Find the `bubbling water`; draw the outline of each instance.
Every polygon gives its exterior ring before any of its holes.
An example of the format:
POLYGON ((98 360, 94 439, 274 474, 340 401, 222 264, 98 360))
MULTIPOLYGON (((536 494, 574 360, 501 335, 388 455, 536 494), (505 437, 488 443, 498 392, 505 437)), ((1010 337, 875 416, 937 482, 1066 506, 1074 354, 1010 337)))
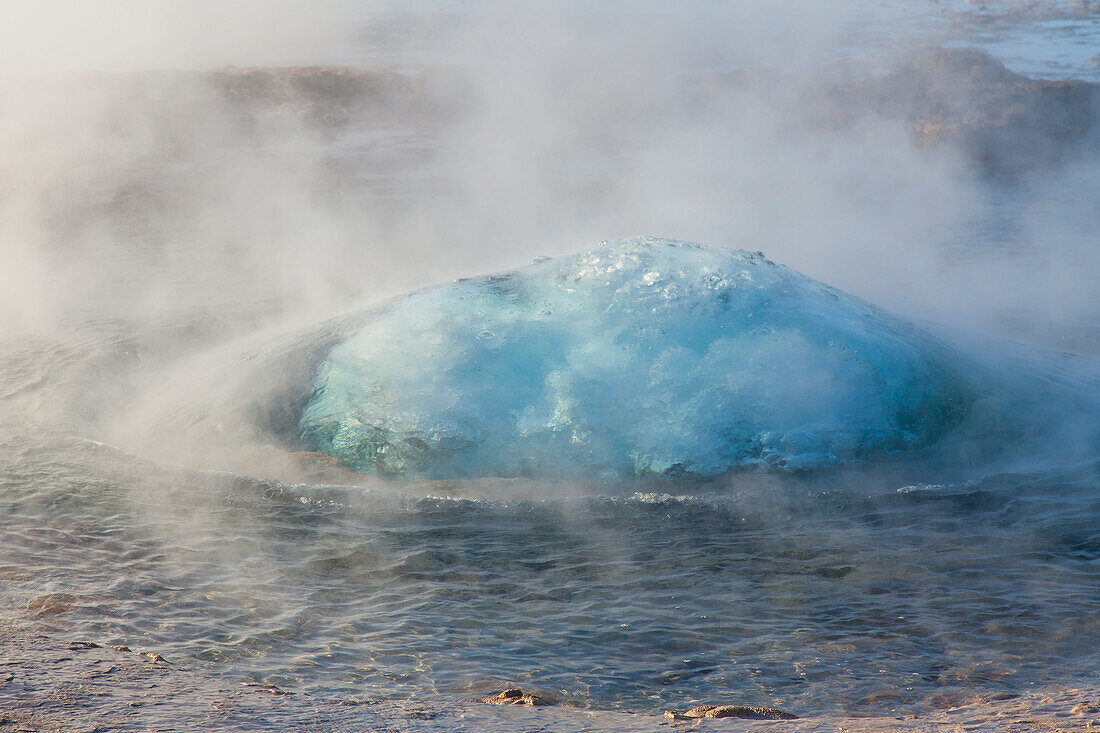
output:
POLYGON ((399 477, 700 478, 752 466, 802 471, 928 448, 961 424, 985 394, 960 354, 923 332, 861 301, 754 254, 654 238, 618 240, 509 273, 460 281, 414 293, 369 316, 321 365, 299 426, 308 442, 356 469, 399 477))

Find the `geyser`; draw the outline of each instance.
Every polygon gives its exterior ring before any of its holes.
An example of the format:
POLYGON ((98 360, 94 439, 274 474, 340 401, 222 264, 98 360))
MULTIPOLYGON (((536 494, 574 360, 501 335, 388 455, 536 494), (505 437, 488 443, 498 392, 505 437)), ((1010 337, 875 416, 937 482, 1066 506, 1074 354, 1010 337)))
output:
POLYGON ((976 396, 958 355, 932 337, 868 304, 751 253, 654 238, 610 241, 588 250, 507 273, 459 281, 413 293, 367 315, 348 338, 332 349, 315 374, 314 391, 299 424, 305 441, 356 469, 393 477, 702 478, 753 465, 791 471, 847 464, 928 448, 965 419, 976 396))

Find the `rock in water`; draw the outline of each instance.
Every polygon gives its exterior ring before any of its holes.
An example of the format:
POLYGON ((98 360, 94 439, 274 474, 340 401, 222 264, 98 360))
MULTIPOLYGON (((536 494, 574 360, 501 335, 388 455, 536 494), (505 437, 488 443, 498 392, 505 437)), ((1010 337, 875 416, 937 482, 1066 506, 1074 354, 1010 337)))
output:
POLYGON ((553 704, 553 701, 531 692, 527 692, 519 688, 512 688, 503 691, 499 694, 481 699, 484 704, 506 705, 539 706, 553 704))
POLYGON ((799 716, 775 708, 765 707, 755 707, 739 705, 725 705, 721 706, 705 705, 693 708, 682 714, 671 711, 665 711, 665 717, 670 720, 682 720, 698 718, 736 718, 760 720, 789 720, 798 719, 799 716))
POLYGON ((753 465, 794 471, 850 463, 929 446, 964 419, 974 395, 955 354, 928 335, 868 304, 754 254, 661 239, 643 238, 608 242, 573 255, 539 262, 515 272, 459 281, 413 293, 367 315, 358 329, 331 351, 316 373, 313 393, 299 425, 306 441, 354 468, 386 476, 431 478, 500 477, 616 479, 636 477, 702 478, 753 465))

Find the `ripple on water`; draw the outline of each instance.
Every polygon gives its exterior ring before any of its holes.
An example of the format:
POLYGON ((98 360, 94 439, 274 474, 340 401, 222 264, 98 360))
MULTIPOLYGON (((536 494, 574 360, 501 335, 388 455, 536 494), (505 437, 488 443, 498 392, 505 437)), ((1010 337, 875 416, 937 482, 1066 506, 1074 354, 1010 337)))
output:
POLYGON ((1059 475, 994 477, 975 484, 875 489, 733 486, 696 496, 657 492, 538 500, 457 499, 335 487, 285 486, 206 477, 183 480, 151 502, 140 486, 102 491, 71 486, 65 516, 47 532, 34 529, 51 498, 28 492, 14 502, 4 524, 6 593, 44 627, 132 645, 153 645, 171 658, 188 658, 246 678, 324 694, 358 697, 466 696, 513 684, 542 691, 588 707, 656 711, 719 699, 780 706, 799 712, 913 710, 957 703, 968 695, 1010 692, 1051 676, 1068 677, 1095 669, 1100 627, 1092 611, 1100 590, 1095 569, 1100 484, 1093 467, 1059 475), (34 578, 15 573, 16 566, 40 568, 34 578))

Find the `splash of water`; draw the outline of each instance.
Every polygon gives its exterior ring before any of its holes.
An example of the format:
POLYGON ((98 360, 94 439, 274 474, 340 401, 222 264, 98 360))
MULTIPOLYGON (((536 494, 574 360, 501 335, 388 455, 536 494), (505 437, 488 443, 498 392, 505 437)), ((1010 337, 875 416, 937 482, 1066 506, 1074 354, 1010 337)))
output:
POLYGON ((952 351, 929 336, 871 306, 754 254, 644 237, 610 242, 571 256, 538 262, 519 271, 453 283, 412 294, 367 317, 361 328, 333 350, 317 373, 314 394, 299 423, 306 440, 356 469, 400 477, 679 478, 706 477, 749 466, 799 470, 852 463, 929 446, 962 422, 979 395, 952 351))

